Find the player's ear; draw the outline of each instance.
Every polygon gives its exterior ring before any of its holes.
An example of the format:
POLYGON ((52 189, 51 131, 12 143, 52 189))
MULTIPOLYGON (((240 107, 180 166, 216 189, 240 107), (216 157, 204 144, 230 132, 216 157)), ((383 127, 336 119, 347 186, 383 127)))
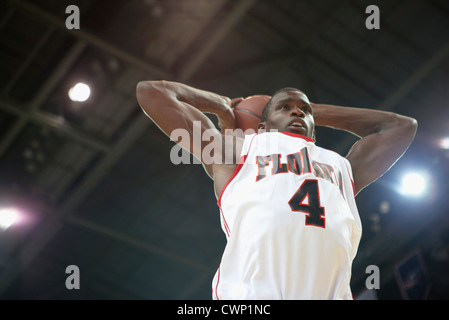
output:
POLYGON ((258 131, 259 133, 267 131, 266 130, 266 121, 261 122, 259 123, 257 129, 258 127, 258 131))
POLYGON ((312 138, 315 143, 316 141, 316 131, 314 127, 312 134, 312 138))

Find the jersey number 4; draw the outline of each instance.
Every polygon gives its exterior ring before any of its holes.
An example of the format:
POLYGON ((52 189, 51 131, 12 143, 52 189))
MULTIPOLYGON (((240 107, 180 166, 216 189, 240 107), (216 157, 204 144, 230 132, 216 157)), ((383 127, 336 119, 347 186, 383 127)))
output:
POLYGON ((301 186, 288 203, 292 211, 297 212, 301 212, 306 213, 306 218, 305 222, 307 226, 308 225, 325 228, 325 212, 324 208, 320 206, 319 189, 317 180, 305 180, 301 186))

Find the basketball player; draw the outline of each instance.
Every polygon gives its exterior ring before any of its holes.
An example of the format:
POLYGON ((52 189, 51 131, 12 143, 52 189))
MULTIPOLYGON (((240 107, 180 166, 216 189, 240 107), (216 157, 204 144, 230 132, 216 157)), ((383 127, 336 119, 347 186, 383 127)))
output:
MULTIPOLYGON (((380 177, 402 156, 413 140, 417 129, 417 123, 415 119, 389 112, 311 103, 302 91, 292 88, 285 88, 275 93, 265 108, 259 129, 266 131, 240 137, 226 139, 222 129, 234 129, 235 121, 232 105, 240 101, 178 83, 165 81, 144 81, 137 84, 137 98, 144 111, 168 137, 174 129, 185 128, 193 138, 193 121, 201 121, 201 131, 211 130, 215 139, 222 139, 223 147, 218 158, 224 159, 225 152, 232 152, 234 164, 227 164, 223 161, 203 162, 204 169, 213 180, 219 208, 222 228, 227 238, 227 244, 212 284, 212 299, 353 299, 350 284, 352 262, 356 254, 361 235, 361 223, 354 198, 361 190, 380 177), (349 132, 360 138, 352 147, 346 157, 315 145, 315 126, 325 126, 349 132), (204 113, 217 114, 222 131, 218 130, 204 113)), ((192 140, 177 142, 202 161, 202 151, 210 142, 192 140)))

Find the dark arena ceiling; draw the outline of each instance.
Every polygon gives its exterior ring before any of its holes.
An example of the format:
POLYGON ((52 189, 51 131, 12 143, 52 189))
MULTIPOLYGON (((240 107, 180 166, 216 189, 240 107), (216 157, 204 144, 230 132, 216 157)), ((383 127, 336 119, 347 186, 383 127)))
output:
MULTIPOLYGON (((449 135, 449 2, 445 0, 301 0, 107 0, 64 1, 60 0, 4 0, 0 5, 0 213, 15 208, 22 219, 8 227, 0 229, 0 299, 179 300, 211 299, 211 281, 220 261, 225 242, 211 181, 200 165, 173 165, 169 156, 173 144, 142 111, 136 100, 136 84, 142 80, 172 80, 231 97, 243 97, 255 94, 270 94, 285 86, 301 88, 314 102, 391 111, 416 118, 419 123, 417 137, 407 152, 384 176, 360 193, 356 198, 363 225, 363 235, 353 267, 352 289, 354 297, 384 300, 408 299, 403 290, 408 285, 421 292, 412 297, 423 299, 449 299, 449 207, 448 200, 449 143, 443 143, 449 135), (425 173, 427 188, 421 196, 405 196, 398 191, 402 176, 407 172, 425 173), (72 102, 66 93, 77 82, 88 83, 92 94, 86 102, 72 102), (76 265, 80 271, 80 289, 68 290, 65 285, 67 266, 76 265), (366 292, 367 266, 378 266, 380 273, 380 288, 366 292), (80 29, 69 29, 66 25, 68 5, 79 7, 80 29), (379 7, 379 29, 367 29, 368 5, 379 7), (404 285, 398 272, 405 261, 410 261, 404 285)), ((356 138, 347 133, 326 128, 317 128, 317 144, 345 155, 356 138)))

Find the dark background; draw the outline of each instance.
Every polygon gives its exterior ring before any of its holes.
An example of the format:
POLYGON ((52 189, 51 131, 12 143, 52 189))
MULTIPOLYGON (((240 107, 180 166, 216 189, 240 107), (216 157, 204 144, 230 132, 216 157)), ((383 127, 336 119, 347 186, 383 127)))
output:
MULTIPOLYGON (((301 88, 315 102, 393 111, 416 118, 420 126, 415 140, 406 154, 383 177, 360 193, 357 201, 363 224, 363 236, 353 268, 352 286, 355 299, 364 294, 367 266, 376 264, 380 271, 380 289, 368 292, 370 299, 404 299, 396 269, 411 256, 417 253, 419 265, 406 269, 418 276, 423 299, 449 299, 449 265, 448 150, 440 146, 441 139, 449 135, 449 3, 445 0, 390 0, 386 1, 338 0, 297 1, 173 0, 85 1, 12 0, 0 2, 0 206, 19 208, 25 221, 0 232, 0 299, 210 299, 212 278, 218 266, 225 243, 211 182, 200 165, 172 165, 169 156, 173 144, 142 112, 134 96, 137 81, 162 79, 181 82, 232 97, 272 93, 286 85, 301 88), (396 190, 402 176, 408 170, 427 171, 429 191, 421 197, 404 197, 396 190), (89 83, 93 92, 86 103, 72 103, 67 96, 68 89, 79 81, 89 83), (67 30, 65 7, 75 3, 81 12, 81 30, 67 30), (373 4, 380 8, 380 30, 367 30, 365 7, 373 4), (69 265, 78 265, 81 274, 79 290, 66 290, 66 269, 69 265)), ((319 127, 317 144, 345 155, 355 138, 344 132, 319 127)))

